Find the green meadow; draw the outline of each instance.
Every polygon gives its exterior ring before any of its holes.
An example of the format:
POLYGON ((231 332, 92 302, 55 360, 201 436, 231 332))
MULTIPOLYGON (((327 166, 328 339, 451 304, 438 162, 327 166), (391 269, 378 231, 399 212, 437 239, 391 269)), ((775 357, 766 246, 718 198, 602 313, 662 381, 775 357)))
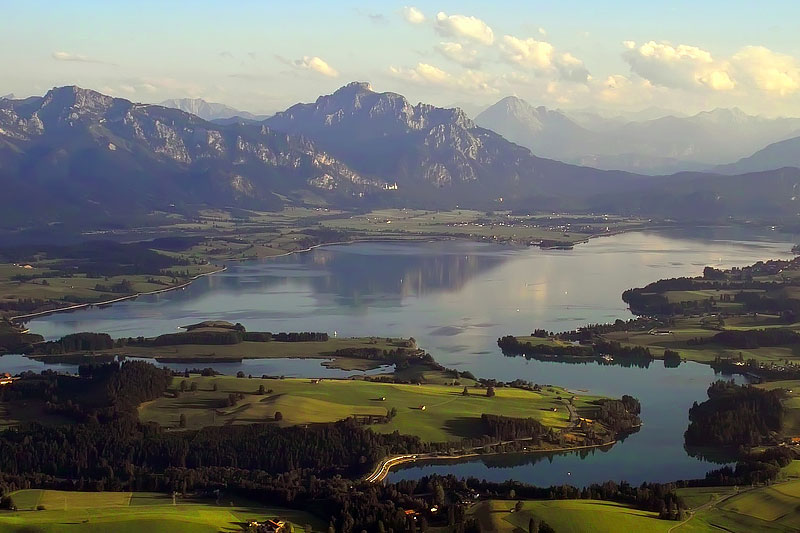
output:
POLYGON ((612 502, 591 500, 547 500, 524 501, 522 510, 514 511, 516 500, 488 500, 475 505, 469 512, 479 521, 483 531, 495 531, 501 533, 515 533, 528 530, 530 518, 536 517, 546 522, 558 533, 621 533, 625 532, 658 533, 666 533, 677 523, 659 519, 656 513, 641 511, 625 505, 612 502))
POLYGON ((110 531, 125 533, 146 531, 150 533, 171 533, 176 531, 194 533, 214 533, 222 531, 241 531, 243 525, 252 520, 281 519, 291 522, 295 531, 324 531, 324 526, 319 519, 303 511, 268 507, 248 502, 223 500, 218 504, 212 501, 188 499, 177 496, 175 503, 170 495, 155 493, 108 492, 73 492, 46 490, 23 490, 11 494, 18 511, 0 511, 0 532, 56 532, 97 533, 110 531))
MULTIPOLYGON (((512 417, 531 417, 554 429, 568 426, 569 414, 564 402, 573 395, 558 387, 546 387, 540 392, 509 388, 497 388, 495 397, 486 397, 486 388, 468 387, 469 396, 462 396, 464 385, 421 385, 381 383, 358 380, 314 380, 297 378, 285 379, 238 378, 230 376, 201 377, 193 376, 186 379, 185 391, 174 398, 169 391, 165 397, 143 404, 138 411, 143 422, 156 422, 168 428, 178 428, 181 415, 185 415, 187 429, 212 425, 243 424, 274 421, 276 412, 281 412, 282 420, 277 423, 283 426, 337 421, 354 415, 385 416, 392 407, 397 413, 388 424, 372 424, 372 430, 383 433, 398 432, 418 436, 425 441, 438 442, 453 441, 480 435, 480 415, 485 414, 500 414, 512 417), (234 406, 221 406, 231 393, 242 393, 245 397, 234 406), (266 394, 257 393, 262 385, 266 394), (194 382, 197 391, 190 391, 194 382)), ((579 396, 574 403, 579 411, 590 411, 595 397, 579 396)), ((173 391, 180 387, 181 377, 173 381, 173 391)))

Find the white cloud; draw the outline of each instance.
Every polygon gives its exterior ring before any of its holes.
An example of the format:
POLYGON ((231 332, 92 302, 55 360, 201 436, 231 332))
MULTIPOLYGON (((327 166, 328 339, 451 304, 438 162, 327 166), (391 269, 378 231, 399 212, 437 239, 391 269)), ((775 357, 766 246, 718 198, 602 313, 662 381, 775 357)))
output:
POLYGON ((462 92, 480 94, 494 94, 498 93, 491 77, 479 71, 469 70, 458 76, 453 75, 436 66, 420 62, 414 68, 390 67, 389 71, 394 77, 418 84, 441 87, 462 92))
POLYGON ((446 58, 465 67, 472 68, 477 68, 480 63, 477 50, 468 48, 460 43, 452 42, 441 42, 436 48, 437 52, 446 58))
POLYGON ((413 6, 404 6, 401 11, 402 15, 406 21, 412 24, 421 24, 425 22, 426 18, 424 14, 417 8, 413 6))
POLYGON ((589 72, 582 61, 571 54, 567 52, 557 55, 554 62, 562 80, 580 83, 585 83, 591 79, 589 72))
POLYGON ((81 54, 76 54, 63 51, 56 51, 51 54, 52 58, 58 61, 71 62, 77 62, 98 64, 113 65, 112 63, 108 63, 104 61, 94 59, 81 54))
POLYGON ((731 58, 731 64, 738 78, 742 78, 745 82, 765 92, 777 94, 783 96, 794 93, 800 89, 800 66, 793 56, 776 53, 763 46, 748 46, 743 48, 731 58))
POLYGON ((522 39, 509 35, 505 35, 500 46, 501 50, 506 56, 507 59, 523 67, 527 68, 544 70, 552 67, 554 48, 551 44, 545 41, 539 41, 532 38, 522 39))
POLYGON ((727 70, 728 66, 725 62, 715 60, 710 52, 695 46, 685 45, 673 45, 669 43, 650 41, 639 46, 635 42, 626 41, 622 43, 626 49, 623 53, 623 57, 633 72, 655 84, 667 87, 689 89, 703 87, 718 91, 726 91, 735 88, 736 82, 727 70))
POLYGON ((439 12, 436 17, 436 28, 439 33, 446 36, 467 38, 486 45, 491 45, 494 41, 494 35, 492 29, 483 21, 473 16, 468 16, 456 14, 448 16, 445 12, 439 12))
POLYGON ((561 80, 583 83, 590 79, 589 73, 582 61, 568 52, 558 53, 551 43, 531 38, 523 39, 509 35, 505 35, 500 46, 501 51, 505 56, 507 60, 524 68, 536 71, 541 74, 552 73, 557 73, 561 80))
POLYGON ((304 56, 304 57, 293 62, 295 66, 304 69, 313 71, 328 77, 338 77, 339 73, 325 61, 317 56, 304 56))
POLYGON ((746 46, 729 58, 714 58, 710 52, 694 46, 682 45, 674 46, 669 43, 651 41, 640 46, 626 41, 623 57, 630 65, 633 72, 655 84, 673 88, 695 89, 702 88, 717 91, 728 91, 739 90, 742 95, 747 94, 750 88, 766 93, 784 96, 800 91, 800 65, 794 57, 776 52, 762 46, 746 46))

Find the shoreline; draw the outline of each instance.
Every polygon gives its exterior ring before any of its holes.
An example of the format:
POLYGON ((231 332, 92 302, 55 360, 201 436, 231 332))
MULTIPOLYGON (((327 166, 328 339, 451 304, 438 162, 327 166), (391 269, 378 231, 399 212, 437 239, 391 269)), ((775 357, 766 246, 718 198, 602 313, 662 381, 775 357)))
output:
MULTIPOLYGON (((293 254, 309 252, 321 247, 374 242, 423 242, 462 241, 493 244, 521 248, 529 248, 536 247, 542 250, 550 250, 559 249, 537 245, 508 242, 500 243, 483 239, 474 239, 466 237, 442 235, 436 236, 410 235, 409 238, 403 238, 379 237, 374 239, 364 238, 357 238, 350 240, 320 243, 301 249, 283 252, 278 254, 257 258, 228 259, 227 261, 239 263, 247 261, 255 261, 288 256, 293 254)), ((199 274, 191 278, 186 282, 173 287, 132 294, 104 301, 83 303, 20 315, 8 317, 9 321, 19 323, 54 314, 110 305, 144 296, 163 293, 185 288, 198 279, 228 270, 226 265, 218 269, 210 272, 199 274)), ((630 230, 619 230, 614 232, 597 234, 576 242, 572 246, 589 243, 593 238, 608 237, 635 231, 642 231, 650 228, 639 228, 630 230)))
MULTIPOLYGON (((608 447, 612 447, 617 443, 616 439, 607 443, 548 449, 541 449, 522 451, 496 452, 482 453, 473 451, 455 455, 439 456, 428 454, 408 454, 390 457, 382 460, 368 475, 363 478, 365 482, 372 483, 381 482, 387 478, 393 468, 404 464, 417 462, 432 463, 437 461, 450 462, 455 462, 476 457, 504 455, 511 454, 542 454, 567 452, 608 447)), ((534 439, 527 438, 514 441, 508 441, 491 444, 488 446, 497 446, 514 442, 522 442, 534 439)))
POLYGON ((210 276, 227 270, 227 265, 213 271, 199 274, 190 278, 182 284, 166 288, 132 294, 104 301, 96 302, 90 302, 63 307, 21 315, 10 317, 7 319, 12 322, 19 322, 23 323, 36 318, 53 314, 90 308, 95 306, 99 307, 106 306, 128 300, 135 299, 141 296, 160 294, 184 288, 188 286, 196 280, 206 276, 210 276))

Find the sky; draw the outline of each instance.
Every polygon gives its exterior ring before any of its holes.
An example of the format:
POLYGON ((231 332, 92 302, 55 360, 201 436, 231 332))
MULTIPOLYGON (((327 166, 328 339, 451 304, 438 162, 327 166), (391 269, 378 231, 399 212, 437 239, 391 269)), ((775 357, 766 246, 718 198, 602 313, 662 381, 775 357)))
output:
POLYGON ((351 81, 369 81, 375 90, 399 92, 412 100, 443 106, 459 105, 472 115, 505 96, 516 95, 534 105, 565 109, 591 109, 610 114, 656 108, 687 114, 719 107, 738 107, 749 113, 771 116, 800 116, 800 2, 793 0, 683 0, 462 1, 243 1, 0 0, 0 95, 11 93, 18 97, 42 94, 54 86, 77 85, 139 102, 156 103, 169 98, 199 97, 256 113, 271 113, 331 92, 351 81))

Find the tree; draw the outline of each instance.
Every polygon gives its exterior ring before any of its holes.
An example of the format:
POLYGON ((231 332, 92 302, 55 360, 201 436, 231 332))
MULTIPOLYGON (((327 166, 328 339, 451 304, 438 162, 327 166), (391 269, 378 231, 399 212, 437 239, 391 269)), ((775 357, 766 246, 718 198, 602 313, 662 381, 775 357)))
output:
POLYGON ((283 416, 281 412, 280 411, 276 411, 274 415, 274 420, 277 421, 281 421, 283 418, 283 416))
POLYGON ((495 395, 495 390, 493 386, 489 386, 487 389, 486 394, 487 397, 494 397, 495 395))
POLYGON ((434 500, 436 504, 440 505, 444 505, 446 502, 446 497, 444 488, 441 483, 435 483, 434 488, 434 500))
POLYGON ((245 376, 244 372, 242 371, 238 371, 236 375, 237 378, 244 378, 245 376))
POLYGON ((465 386, 462 392, 462 396, 469 396, 469 392, 467 386, 465 386))
POLYGON ((517 501, 515 505, 515 511, 518 512, 522 510, 524 505, 522 501, 517 501))
POLYGON ((215 391, 215 393, 218 389, 218 385, 215 381, 212 385, 212 391, 215 391))
POLYGON ((266 390, 265 391, 265 387, 262 383, 262 385, 260 385, 258 390, 258 394, 263 395, 265 394, 266 390))
POLYGON ((190 386, 190 389, 188 389, 192 392, 196 392, 198 389, 198 387, 197 382, 193 381, 190 386))
POLYGON ((187 389, 187 384, 185 380, 182 380, 180 383, 180 390, 181 392, 185 392, 187 389))
POLYGON ((179 427, 184 428, 187 426, 187 419, 186 415, 182 413, 180 416, 179 423, 179 427))

